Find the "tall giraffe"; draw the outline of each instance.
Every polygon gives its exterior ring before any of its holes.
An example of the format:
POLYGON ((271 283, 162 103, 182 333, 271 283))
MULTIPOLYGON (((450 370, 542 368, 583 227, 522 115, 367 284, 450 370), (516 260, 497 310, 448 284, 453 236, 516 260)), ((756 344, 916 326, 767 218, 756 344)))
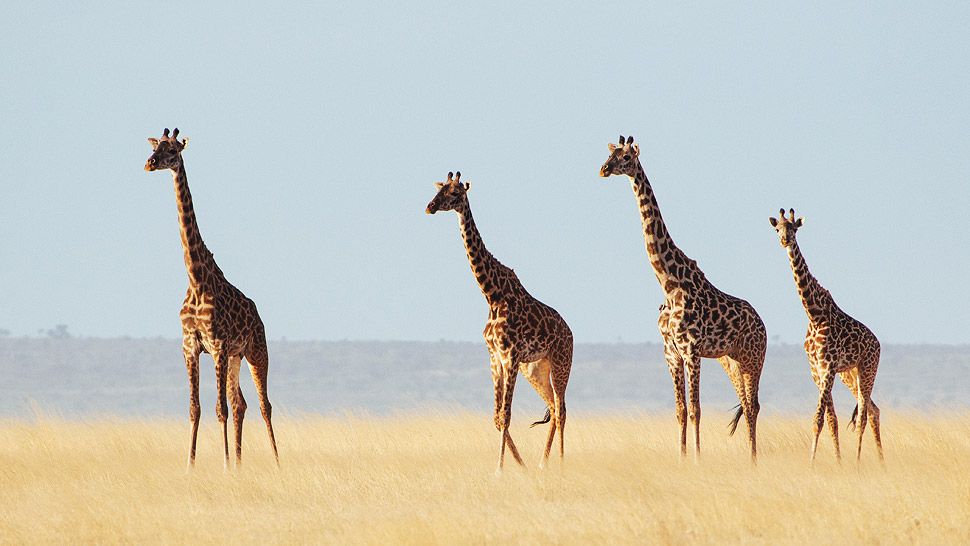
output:
POLYGON ((557 429, 559 434, 559 454, 562 461, 564 450, 564 427, 566 419, 565 393, 572 363, 573 341, 571 330, 558 312, 531 296, 522 285, 513 270, 500 263, 486 248, 473 219, 467 195, 471 183, 460 183, 461 173, 449 173, 446 182, 436 183, 437 193, 426 208, 426 213, 453 210, 457 213, 469 263, 489 307, 489 316, 483 334, 490 356, 495 398, 494 422, 502 437, 497 473, 502 471, 506 444, 516 461, 524 465, 509 432, 513 392, 517 375, 520 370, 547 405, 545 417, 531 426, 551 422, 540 469, 546 464, 557 429))
POLYGON ((241 464, 241 453, 243 420, 247 406, 239 385, 240 360, 246 357, 259 399, 260 407, 277 465, 279 460, 271 419, 272 407, 267 396, 268 356, 264 327, 254 303, 228 281, 203 242, 197 223, 183 160, 181 154, 187 144, 187 139, 177 140, 179 129, 175 129, 170 137, 166 127, 161 139, 147 138, 154 151, 145 164, 145 171, 172 170, 177 201, 184 258, 189 280, 188 290, 180 313, 183 335, 183 353, 190 382, 190 404, 191 438, 188 467, 194 466, 200 413, 199 398, 199 358, 202 351, 211 354, 215 362, 217 385, 216 413, 222 426, 225 468, 229 466, 229 454, 227 424, 227 395, 232 405, 235 440, 236 465, 241 464))
POLYGON ((784 209, 780 209, 779 218, 768 218, 780 238, 780 242, 787 250, 798 292, 809 319, 804 348, 809 359, 813 379, 819 389, 819 399, 813 423, 812 461, 814 461, 821 430, 826 415, 833 440, 837 459, 841 459, 837 420, 832 393, 836 373, 857 399, 857 406, 852 418, 852 425, 857 427, 858 438, 857 459, 861 457, 862 439, 871 412, 871 425, 880 460, 883 460, 879 421, 879 409, 872 400, 871 396, 880 356, 880 344, 869 328, 843 311, 835 302, 830 292, 822 286, 810 272, 796 240, 796 232, 804 223, 804 218, 796 219, 794 209, 789 209, 790 217, 786 218, 784 209))
POLYGON ((681 434, 681 455, 687 455, 687 427, 685 419, 687 412, 694 427, 695 455, 700 453, 700 407, 699 390, 701 357, 718 359, 734 386, 740 402, 738 410, 729 426, 732 435, 742 414, 747 421, 752 461, 757 457, 756 426, 759 411, 758 388, 766 350, 766 330, 757 312, 748 302, 720 291, 708 280, 697 264, 674 244, 663 221, 655 195, 639 160, 639 149, 632 136, 627 140, 620 136, 619 145, 608 144, 610 156, 600 169, 600 176, 625 175, 629 177, 639 205, 646 248, 651 264, 665 296, 658 321, 659 330, 664 340, 664 353, 674 385, 677 416, 681 434), (685 367, 689 386, 689 406, 685 410, 684 377, 685 367))

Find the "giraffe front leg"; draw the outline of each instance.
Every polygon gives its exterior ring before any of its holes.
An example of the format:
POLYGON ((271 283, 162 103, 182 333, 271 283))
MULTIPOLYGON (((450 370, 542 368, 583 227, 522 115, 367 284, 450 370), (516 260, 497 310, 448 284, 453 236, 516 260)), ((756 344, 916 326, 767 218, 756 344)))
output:
POLYGON ((665 356, 673 383, 675 398, 675 407, 676 415, 680 431, 680 449, 682 457, 686 457, 686 451, 687 441, 686 437, 687 429, 687 411, 686 406, 684 366, 682 358, 673 346, 669 343, 665 343, 665 356))
POLYGON ((190 401, 189 413, 190 421, 190 448, 187 463, 187 468, 191 470, 194 466, 196 455, 197 439, 200 420, 199 381, 199 357, 200 353, 195 345, 184 341, 183 344, 183 354, 189 379, 190 401))
POLYGON ((495 428, 500 432, 502 431, 504 395, 504 388, 503 369, 499 358, 494 354, 490 352, 490 368, 493 382, 494 394, 494 412, 493 419, 495 428))
POLYGON ((823 366, 821 372, 821 382, 819 386, 819 400, 814 418, 813 427, 813 439, 811 455, 812 463, 815 460, 817 451, 818 442, 821 430, 824 424, 825 413, 829 404, 832 403, 832 398, 831 393, 835 375, 834 366, 830 365, 828 366, 823 366))
POLYGON ((497 472, 500 473, 504 464, 505 447, 507 446, 518 464, 524 467, 524 463, 508 431, 511 420, 511 409, 515 383, 517 376, 517 368, 515 364, 510 361, 505 365, 503 365, 503 389, 504 395, 502 417, 502 447, 500 453, 499 463, 497 472))
POLYGON ((240 387, 239 380, 241 361, 239 356, 229 357, 229 363, 227 387, 227 394, 232 411, 235 442, 236 467, 238 468, 241 464, 243 423, 247 405, 240 387))
POLYGON ((687 374, 689 394, 689 402, 688 415, 693 426, 695 441, 695 457, 699 457, 700 453, 700 423, 701 413, 699 393, 700 383, 700 359, 694 355, 689 355, 684 358, 687 374))
POLYGON ((217 391, 216 413, 222 428, 222 432, 224 453, 224 469, 228 470, 229 466, 228 421, 228 409, 226 388, 229 363, 227 354, 221 351, 214 353, 217 391))
POLYGON ((826 406, 826 418, 835 449, 836 459, 841 462, 841 453, 837 418, 834 403, 834 399, 830 398, 828 403, 826 406))

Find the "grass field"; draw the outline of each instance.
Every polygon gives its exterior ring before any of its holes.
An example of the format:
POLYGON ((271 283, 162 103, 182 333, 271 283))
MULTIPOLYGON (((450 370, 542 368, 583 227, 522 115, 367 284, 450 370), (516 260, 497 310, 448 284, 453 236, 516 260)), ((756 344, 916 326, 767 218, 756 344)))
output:
MULTIPOLYGON (((701 459, 679 460, 673 415, 571 417, 567 426, 565 467, 555 461, 544 472, 536 469, 545 429, 528 430, 521 415, 511 430, 529 467, 520 470, 509 457, 503 476, 494 475, 499 439, 488 416, 437 412, 389 418, 336 418, 276 416, 282 469, 275 469, 257 411, 247 421, 243 468, 226 473, 222 468, 218 429, 209 415, 202 423, 197 469, 185 472, 187 422, 173 420, 72 422, 53 418, 0 422, 0 542, 5 543, 321 543, 704 543, 727 542, 764 543, 970 543, 970 414, 923 416, 882 411, 886 467, 879 465, 868 435, 860 465, 851 457, 838 466, 829 439, 823 436, 816 466, 809 465, 809 418, 764 417, 760 426, 760 462, 753 468, 742 439, 725 437, 726 414, 704 413, 701 459)), ((855 437, 843 432, 843 451, 854 454, 855 437)))

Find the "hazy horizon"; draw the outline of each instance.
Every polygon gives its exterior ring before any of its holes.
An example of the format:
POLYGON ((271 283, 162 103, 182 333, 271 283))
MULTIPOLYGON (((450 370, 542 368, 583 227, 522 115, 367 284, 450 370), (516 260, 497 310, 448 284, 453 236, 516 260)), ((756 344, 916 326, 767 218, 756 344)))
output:
MULTIPOLYGON (((382 415, 455 407, 478 413, 490 413, 495 399, 485 344, 472 342, 270 340, 269 394, 275 409, 284 413, 339 415, 355 412, 382 415)), ((7 378, 5 396, 0 398, 0 417, 28 417, 34 412, 80 418, 102 415, 138 417, 185 416, 188 403, 188 382, 178 339, 0 338, 0 375, 7 378)), ((643 343, 577 343, 567 397, 572 415, 606 413, 671 412, 674 402, 669 373, 659 344, 643 343)), ((912 346, 884 344, 873 397, 887 415, 905 411, 959 410, 968 408, 970 350, 963 346, 912 346)), ((819 397, 801 345, 769 345, 760 387, 762 413, 811 415, 819 397)), ((703 360, 701 396, 704 409, 714 413, 729 411, 737 402, 734 390, 717 361, 703 360)), ((545 406, 526 381, 518 383, 514 405, 517 419, 540 417, 545 406)), ((207 417, 215 401, 214 363, 204 354, 200 366, 201 403, 207 417)), ((847 416, 855 400, 840 383, 833 391, 841 415, 847 416)), ((244 369, 242 387, 246 397, 254 400, 252 383, 244 369)))

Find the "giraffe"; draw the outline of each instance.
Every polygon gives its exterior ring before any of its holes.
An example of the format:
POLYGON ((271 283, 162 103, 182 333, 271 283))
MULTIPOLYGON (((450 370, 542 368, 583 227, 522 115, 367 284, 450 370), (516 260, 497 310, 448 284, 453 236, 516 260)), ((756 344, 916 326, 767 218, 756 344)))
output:
POLYGON ((197 223, 182 156, 189 139, 178 140, 178 128, 170 135, 166 127, 161 139, 147 138, 154 151, 144 166, 146 171, 172 170, 179 215, 181 239, 189 282, 187 293, 180 314, 183 336, 182 347, 190 384, 190 416, 191 428, 188 467, 194 467, 200 414, 199 397, 199 358, 202 351, 211 354, 215 362, 217 385, 216 412, 222 427, 225 469, 230 464, 227 426, 227 395, 232 406, 235 441, 235 466, 241 465, 241 454, 243 419, 247 406, 239 385, 241 358, 247 359, 259 399, 259 403, 277 465, 279 460, 271 418, 272 408, 267 395, 268 355, 264 327, 253 301, 228 282, 201 238, 197 223))
POLYGON ((837 420, 832 392, 836 374, 855 396, 857 404, 850 426, 856 426, 858 435, 857 460, 861 458, 862 441, 868 418, 871 414, 871 427, 877 448, 879 459, 883 460, 879 420, 879 409, 872 400, 871 396, 880 356, 880 344, 869 328, 843 311, 835 302, 830 292, 822 286, 811 273, 796 241, 796 231, 804 225, 804 218, 796 219, 794 209, 789 209, 790 216, 786 218, 784 209, 780 209, 779 218, 770 217, 769 221, 779 235, 781 245, 787 249, 797 289, 809 320, 804 347, 809 360, 813 379, 819 389, 819 399, 813 422, 813 438, 811 458, 815 460, 820 433, 826 417, 835 448, 836 458, 841 461, 837 420))
POLYGON ((700 358, 713 358, 719 361, 732 382, 740 402, 736 413, 729 426, 729 434, 733 435, 742 414, 747 422, 752 462, 757 459, 756 425, 759 411, 758 388, 766 351, 766 330, 757 312, 748 302, 720 291, 708 280, 697 264, 675 245, 668 232, 653 191, 639 159, 639 148, 632 136, 626 140, 620 135, 619 145, 609 144, 609 157, 600 169, 600 176, 625 175, 629 177, 640 210, 646 250, 651 264, 665 297, 657 323, 664 342, 664 354, 673 381, 682 457, 687 453, 687 415, 693 424, 695 457, 700 455, 700 358), (685 406, 685 368, 689 390, 689 406, 685 406))
POLYGON ((494 425, 502 435, 497 474, 503 469, 506 445, 519 465, 524 464, 509 433, 513 392, 518 372, 522 373, 548 406, 543 419, 532 424, 534 426, 551 422, 540 468, 547 463, 555 436, 558 430, 560 462, 564 454, 564 429, 566 418, 565 393, 572 364, 573 340, 571 330, 557 311, 537 300, 527 292, 512 269, 499 262, 486 248, 473 219, 468 199, 469 183, 460 182, 461 173, 448 173, 447 181, 436 183, 437 193, 425 209, 427 214, 452 210, 457 213, 469 264, 489 307, 489 314, 483 334, 489 354, 495 399, 494 425))

